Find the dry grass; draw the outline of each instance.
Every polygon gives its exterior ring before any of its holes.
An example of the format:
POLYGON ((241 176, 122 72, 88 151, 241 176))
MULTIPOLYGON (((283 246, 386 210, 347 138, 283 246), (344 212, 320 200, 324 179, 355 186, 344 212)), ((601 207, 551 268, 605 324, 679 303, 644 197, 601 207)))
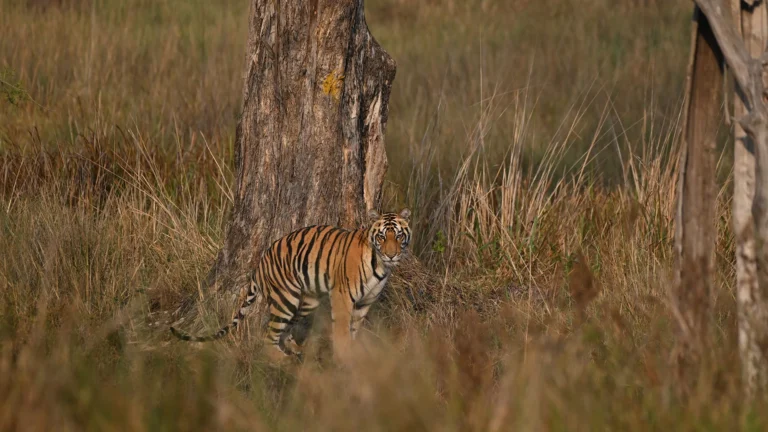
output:
POLYGON ((230 302, 214 302, 199 288, 221 242, 231 195, 232 140, 240 95, 245 1, 33 1, 0 0, 0 252, 0 430, 357 430, 363 425, 372 430, 763 430, 768 423, 764 402, 747 407, 739 395, 736 347, 727 145, 722 162, 713 359, 686 400, 677 399, 669 361, 672 319, 668 307, 681 84, 687 51, 689 2, 626 1, 530 2, 370 0, 367 12, 373 32, 399 62, 387 139, 391 165, 385 206, 411 205, 416 235, 412 259, 403 265, 367 324, 358 368, 339 370, 328 361, 327 320, 320 319, 309 346, 314 350, 302 366, 277 370, 262 361, 254 319, 238 337, 204 347, 171 342, 165 325, 181 305, 194 305, 197 319, 186 327, 212 329, 232 312, 230 302))

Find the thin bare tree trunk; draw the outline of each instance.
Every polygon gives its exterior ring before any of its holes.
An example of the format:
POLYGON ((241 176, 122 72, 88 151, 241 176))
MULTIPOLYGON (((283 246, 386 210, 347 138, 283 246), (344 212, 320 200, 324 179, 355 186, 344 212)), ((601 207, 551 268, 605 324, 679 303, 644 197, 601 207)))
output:
POLYGON ((765 349, 768 345, 768 303, 768 249, 765 244, 768 237, 768 139, 768 108, 765 101, 765 65, 768 61, 765 51, 766 33, 766 8, 764 0, 744 0, 727 4, 721 0, 695 0, 707 17, 737 84, 738 103, 736 109, 740 116, 735 118, 741 127, 735 130, 737 141, 735 153, 734 228, 737 240, 737 297, 739 305, 739 337, 745 390, 750 397, 765 391, 768 383, 768 366, 765 355, 765 349))
POLYGON ((299 227, 316 224, 330 224, 353 227, 362 221, 367 209, 377 208, 387 164, 383 136, 387 118, 390 91, 395 72, 395 63, 370 34, 365 20, 362 0, 251 0, 242 117, 237 125, 235 165, 237 174, 233 208, 225 242, 209 277, 209 283, 230 292, 239 292, 255 259, 265 247, 281 236, 299 227))
POLYGON ((712 84, 722 82, 723 74, 722 55, 706 18, 696 7, 692 32, 692 45, 687 77, 686 112, 683 129, 684 146, 680 161, 675 239, 676 251, 676 278, 673 295, 677 321, 677 345, 674 356, 677 377, 681 383, 681 389, 685 389, 697 378, 699 367, 707 352, 711 314, 712 278, 716 237, 715 214, 716 192, 715 176, 716 160, 715 150, 717 129, 722 117, 722 86, 712 84))
MULTIPOLYGON (((765 329, 763 324, 768 317, 765 298, 758 287, 754 232, 754 222, 751 209, 755 190, 755 168, 754 143, 737 121, 734 127, 734 142, 735 148, 734 171, 733 229, 736 234, 736 266, 740 356, 742 360, 742 377, 748 391, 766 386, 766 359, 758 341, 764 337, 765 329)), ((766 9, 763 2, 751 9, 742 9, 740 0, 732 0, 732 10, 736 25, 741 33, 748 52, 754 57, 758 57, 763 53, 766 40, 766 9)), ((734 116, 740 118, 747 114, 743 93, 738 88, 734 100, 734 116)))

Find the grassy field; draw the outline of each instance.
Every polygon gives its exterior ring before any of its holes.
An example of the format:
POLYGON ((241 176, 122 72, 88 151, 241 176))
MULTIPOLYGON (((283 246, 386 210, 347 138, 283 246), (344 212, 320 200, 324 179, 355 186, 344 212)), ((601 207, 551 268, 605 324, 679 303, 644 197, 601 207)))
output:
POLYGON ((402 267, 366 326, 359 368, 340 370, 328 362, 327 320, 321 319, 310 343, 311 355, 302 366, 275 370, 261 357, 255 318, 235 338, 203 347, 172 341, 166 327, 181 304, 196 299, 198 317, 182 327, 212 329, 229 317, 233 303, 212 300, 200 287, 221 243, 231 199, 234 130, 240 104, 247 0, 0 1, 0 430, 404 430, 764 430, 768 425, 766 404, 746 405, 740 397, 735 320, 733 242, 730 230, 730 147, 722 142, 714 334, 717 342, 690 398, 678 399, 669 363, 674 324, 669 303, 678 132, 689 37, 691 1, 368 0, 366 8, 371 31, 398 62, 387 132, 389 170, 384 207, 410 206, 414 212, 413 258, 402 267))

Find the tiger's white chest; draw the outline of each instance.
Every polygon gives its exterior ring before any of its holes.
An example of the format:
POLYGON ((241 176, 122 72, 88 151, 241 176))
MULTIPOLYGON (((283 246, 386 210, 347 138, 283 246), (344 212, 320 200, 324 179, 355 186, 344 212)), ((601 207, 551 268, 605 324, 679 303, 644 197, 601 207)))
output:
POLYGON ((371 300, 376 299, 384 288, 388 280, 389 276, 389 272, 386 272, 384 277, 381 280, 375 277, 370 277, 366 284, 366 289, 362 299, 360 299, 364 302, 371 300))

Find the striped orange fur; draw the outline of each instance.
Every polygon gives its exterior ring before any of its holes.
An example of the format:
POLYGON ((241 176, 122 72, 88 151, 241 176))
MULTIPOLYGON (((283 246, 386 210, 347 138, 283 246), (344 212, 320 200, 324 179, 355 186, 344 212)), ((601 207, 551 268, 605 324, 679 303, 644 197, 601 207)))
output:
POLYGON ((372 304, 378 299, 393 269, 401 259, 411 239, 411 231, 408 225, 410 210, 404 209, 399 214, 387 213, 380 215, 374 211, 369 214, 371 221, 370 227, 352 231, 330 226, 313 226, 299 229, 274 242, 264 253, 252 273, 246 298, 231 322, 212 335, 192 336, 171 327, 171 332, 180 339, 190 341, 208 341, 222 338, 235 328, 245 316, 246 308, 257 301, 266 301, 269 313, 269 321, 265 336, 271 357, 278 358, 293 354, 300 355, 303 340, 294 340, 288 330, 300 318, 307 318, 310 323, 313 313, 320 303, 320 296, 329 294, 333 326, 333 343, 336 356, 342 356, 350 350, 350 345, 372 304))

